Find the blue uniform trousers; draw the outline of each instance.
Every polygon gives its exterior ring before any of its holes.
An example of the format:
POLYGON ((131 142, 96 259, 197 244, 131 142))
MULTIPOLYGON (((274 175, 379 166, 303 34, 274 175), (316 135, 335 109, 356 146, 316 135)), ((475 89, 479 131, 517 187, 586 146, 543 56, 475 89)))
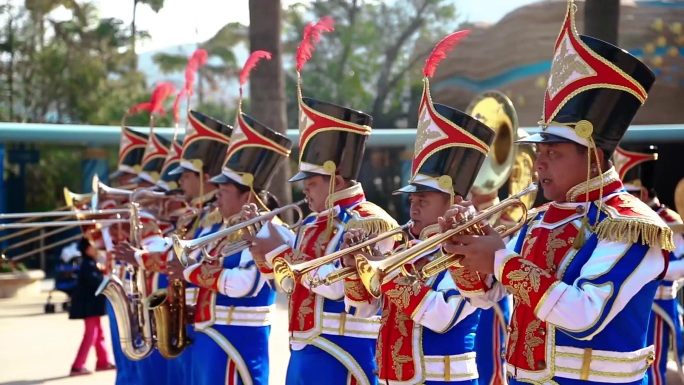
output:
POLYGON ((166 364, 167 376, 167 385, 177 385, 192 384, 192 352, 195 346, 195 335, 194 326, 187 326, 187 332, 189 337, 192 342, 189 346, 187 346, 181 354, 175 358, 168 360, 166 364))
POLYGON ((498 309, 492 308, 481 311, 480 318, 476 332, 475 343, 476 360, 480 385, 501 385, 505 383, 505 361, 503 357, 506 347, 505 330, 510 320, 509 299, 505 297, 497 303, 498 309), (499 318, 503 316, 505 323, 504 325, 499 318))
POLYGON ((677 299, 668 299, 666 300, 654 300, 654 306, 658 306, 666 315, 664 317, 651 311, 649 322, 649 331, 647 339, 647 345, 654 345, 655 349, 655 360, 648 370, 648 380, 649 385, 664 385, 666 381, 667 364, 670 351, 673 351, 675 356, 681 363, 682 357, 682 332, 681 321, 677 307, 677 299))
POLYGON ((192 385, 212 385, 216 384, 237 385, 246 384, 245 378, 248 377, 253 385, 269 385, 269 348, 268 344, 271 327, 267 326, 250 327, 241 326, 214 325, 204 330, 196 331, 193 349, 193 358, 192 385))
POLYGON ((116 374, 116 385, 143 385, 138 372, 139 366, 136 362, 130 360, 122 353, 117 323, 111 303, 107 299, 107 315, 108 315, 111 332, 112 349, 115 363, 117 367, 116 374))
MULTIPOLYGON (((308 385, 313 384, 342 385, 366 383, 352 380, 350 370, 333 355, 313 345, 307 345, 301 350, 292 350, 287 370, 286 385, 308 385)), ((355 362, 361 368, 371 385, 378 385, 378 378, 374 373, 377 369, 375 360, 376 340, 372 339, 344 337, 329 335, 322 335, 323 338, 342 349, 347 357, 355 362)))

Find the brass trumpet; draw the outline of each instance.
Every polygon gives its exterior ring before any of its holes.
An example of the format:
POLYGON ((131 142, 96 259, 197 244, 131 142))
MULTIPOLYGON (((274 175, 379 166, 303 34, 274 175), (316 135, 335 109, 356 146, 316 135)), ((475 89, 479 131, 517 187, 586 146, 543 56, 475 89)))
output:
MULTIPOLYGON (((279 208, 254 218, 229 227, 212 234, 195 239, 185 240, 175 234, 172 238, 174 251, 181 264, 186 267, 189 265, 189 254, 198 248, 202 248, 203 256, 207 261, 216 260, 222 255, 230 255, 241 251, 250 247, 252 243, 242 240, 230 243, 225 246, 217 253, 217 257, 210 256, 207 247, 220 240, 231 235, 244 230, 250 231, 250 227, 257 225, 270 220, 288 210, 295 210, 299 216, 299 220, 288 228, 293 229, 299 227, 304 217, 300 206, 308 202, 304 199, 299 201, 279 208)), ((253 233, 256 233, 256 229, 252 228, 253 233)))
MULTIPOLYGON (((299 277, 325 265, 331 263, 348 255, 352 255, 372 246, 378 242, 401 234, 406 246, 408 243, 408 237, 405 231, 410 227, 411 221, 401 226, 378 235, 373 238, 367 238, 363 241, 346 248, 313 260, 308 261, 293 265, 282 259, 275 260, 273 268, 275 283, 286 293, 290 294, 294 291, 295 283, 299 277)), ((316 280, 311 283, 313 287, 332 284, 356 273, 356 268, 344 268, 332 273, 323 280, 316 280)))
POLYGON ((500 234, 504 237, 516 232, 527 222, 527 206, 519 199, 523 196, 537 191, 537 187, 533 182, 529 187, 468 219, 459 223, 453 228, 445 232, 433 236, 382 261, 371 261, 361 255, 355 256, 357 265, 356 269, 364 286, 373 297, 378 298, 382 295, 381 285, 385 277, 395 270, 400 269, 404 275, 418 279, 422 279, 433 276, 455 265, 461 260, 462 256, 458 255, 446 255, 439 257, 425 265, 420 272, 408 272, 404 266, 423 253, 436 248, 442 243, 455 235, 467 233, 481 233, 481 222, 514 206, 520 206, 523 212, 521 220, 514 226, 500 234))

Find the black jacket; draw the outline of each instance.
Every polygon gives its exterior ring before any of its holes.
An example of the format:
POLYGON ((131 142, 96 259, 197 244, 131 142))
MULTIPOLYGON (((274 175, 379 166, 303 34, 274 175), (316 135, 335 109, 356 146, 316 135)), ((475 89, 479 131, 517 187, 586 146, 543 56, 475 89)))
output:
POLYGON ((78 284, 74 290, 71 299, 71 305, 69 311, 69 319, 82 319, 94 316, 102 316, 106 314, 106 298, 102 295, 95 296, 96 291, 103 279, 103 272, 98 269, 96 261, 88 257, 83 257, 80 266, 78 273, 78 284))

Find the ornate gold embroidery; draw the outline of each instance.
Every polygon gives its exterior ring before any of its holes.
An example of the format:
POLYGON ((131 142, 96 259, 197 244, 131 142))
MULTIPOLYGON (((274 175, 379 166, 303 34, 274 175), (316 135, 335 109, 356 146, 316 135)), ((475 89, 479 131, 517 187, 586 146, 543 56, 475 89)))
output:
POLYGON ((561 226, 550 231, 549 237, 547 241, 545 254, 546 258, 547 271, 556 273, 557 267, 555 259, 555 255, 557 250, 568 246, 568 241, 558 237, 564 232, 565 226, 561 226))
POLYGON ((570 84, 578 80, 588 77, 597 75, 596 73, 575 51, 567 34, 563 36, 558 50, 553 61, 549 79, 548 91, 551 98, 554 98, 559 92, 570 84))
POLYGON ((212 287, 216 282, 218 278, 215 273, 223 268, 220 266, 203 263, 200 266, 200 272, 197 276, 198 284, 204 287, 212 287))
POLYGON ((453 280, 456 282, 459 287, 466 289, 474 289, 475 287, 474 282, 468 279, 468 276, 473 279, 472 275, 477 274, 477 273, 468 271, 462 267, 458 267, 449 271, 453 280))
POLYGON ((410 356, 401 355, 400 352, 404 341, 408 335, 408 327, 412 326, 412 321, 405 313, 399 310, 395 313, 397 329, 400 333, 402 337, 397 339, 395 343, 392 347, 392 357, 393 367, 396 378, 400 380, 403 379, 403 365, 413 361, 412 357, 410 356))
MULTIPOLYGON (((384 341, 386 334, 380 334, 378 337, 375 356, 376 362, 378 366, 378 373, 383 374, 383 369, 384 363, 382 358, 384 350, 384 341)), ((381 323, 382 327, 392 326, 387 324, 389 317, 390 312, 387 305, 382 309, 381 318, 381 323)))
POLYGON ((309 314, 315 312, 312 305, 315 294, 313 292, 309 292, 309 296, 303 301, 301 306, 298 311, 297 317, 298 317, 299 326, 300 330, 304 330, 305 322, 305 317, 309 314))
MULTIPOLYGON (((416 295, 420 293, 420 286, 416 285, 414 281, 405 276, 400 276, 395 279, 396 284, 395 288, 386 292, 387 297, 393 300, 394 303, 401 309, 407 308, 411 301, 411 297, 416 295)), ((403 313, 399 310, 398 313, 403 313)))
POLYGON ((550 277, 549 272, 543 270, 530 261, 523 259, 519 259, 521 265, 520 269, 509 272, 506 276, 510 281, 508 287, 512 294, 517 295, 527 306, 531 306, 530 296, 529 295, 530 291, 538 292, 540 285, 542 276, 546 277, 550 277))
POLYGON ((525 243, 523 247, 524 250, 522 255, 523 259, 532 259, 527 257, 531 256, 530 255, 538 238, 539 237, 533 236, 535 237, 529 237, 527 241, 525 243))
POLYGON ((428 108, 424 107, 421 112, 416 133, 416 141, 415 143, 416 153, 419 154, 431 143, 445 136, 437 126, 433 124, 431 117, 428 113, 428 108), (434 130, 430 128, 434 126, 434 130))
POLYGON ((345 290, 348 294, 348 295, 352 300, 361 299, 366 297, 366 290, 361 281, 355 280, 348 280, 350 281, 345 280, 345 290))
POLYGON ((509 362, 513 354, 517 345, 517 342, 519 334, 519 329, 517 317, 515 317, 515 305, 514 307, 513 320, 510 334, 509 335, 509 343, 510 351, 508 352, 507 359, 509 362))
POLYGON ((528 364, 530 368, 535 368, 534 348, 544 343, 544 339, 537 336, 535 334, 538 330, 541 324, 541 320, 536 319, 527 325, 525 332, 524 351, 523 353, 526 358, 528 364))

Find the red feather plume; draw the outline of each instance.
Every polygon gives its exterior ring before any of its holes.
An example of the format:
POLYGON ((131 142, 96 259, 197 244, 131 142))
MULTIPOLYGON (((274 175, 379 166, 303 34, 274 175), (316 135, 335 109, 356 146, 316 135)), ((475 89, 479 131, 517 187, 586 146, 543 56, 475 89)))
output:
POLYGON ((162 113, 165 111, 162 105, 165 99, 175 93, 175 87, 172 83, 168 82, 162 82, 157 85, 153 91, 150 101, 150 113, 152 114, 157 112, 162 113))
POLYGON ((334 20, 329 16, 325 16, 315 24, 310 23, 305 27, 302 40, 297 50, 296 55, 297 71, 300 72, 304 65, 311 57, 315 46, 320 40, 322 33, 334 31, 334 20))
POLYGON ((136 105, 128 109, 127 114, 130 115, 136 114, 143 111, 150 111, 151 106, 151 102, 144 102, 136 105))
POLYGON ((272 58, 272 54, 270 52, 261 50, 253 51, 250 56, 245 63, 240 73, 240 87, 244 86, 250 73, 263 58, 269 60, 272 58))
POLYGON ((458 31, 451 34, 442 39, 435 47, 426 61, 423 72, 425 76, 432 77, 439 64, 458 43, 470 33, 470 30, 461 30, 463 31, 458 31))
POLYGON ((179 107, 180 102, 183 98, 187 96, 187 90, 183 87, 178 93, 175 100, 173 104, 174 121, 177 125, 178 124, 180 120, 179 107))
POLYGON ((194 84, 195 80, 195 75, 197 71, 200 66, 204 66, 207 62, 209 56, 207 51, 203 49, 196 49, 193 53, 188 60, 188 64, 185 70, 185 89, 187 90, 187 94, 190 95, 193 93, 194 84))

